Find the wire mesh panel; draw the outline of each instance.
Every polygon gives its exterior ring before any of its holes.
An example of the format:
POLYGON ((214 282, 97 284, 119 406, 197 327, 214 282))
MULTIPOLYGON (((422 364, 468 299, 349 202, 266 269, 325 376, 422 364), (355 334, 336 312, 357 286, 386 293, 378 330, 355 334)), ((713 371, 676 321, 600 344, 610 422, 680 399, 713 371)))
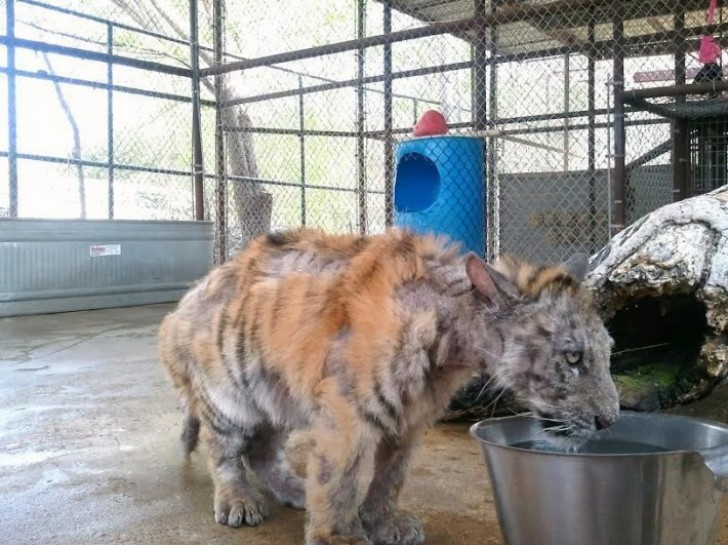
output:
POLYGON ((189 64, 189 5, 185 0, 160 4, 106 0, 84 2, 15 0, 4 3, 3 16, 11 15, 11 25, 5 20, 5 32, 13 32, 3 49, 3 81, 0 85, 3 115, 10 114, 2 125, 10 128, 0 138, 0 153, 11 165, 2 170, 0 202, 7 216, 26 218, 109 219, 193 219, 190 176, 191 106, 189 64), (15 70, 8 70, 11 61, 15 70))
POLYGON ((596 252, 619 230, 657 207, 725 183, 723 47, 725 26, 722 1, 711 12, 708 0, 319 0, 271 3, 264 0, 175 0, 170 2, 106 0, 6 0, 0 47, 0 133, 0 216, 141 219, 207 219, 216 222, 217 260, 224 260, 262 232, 304 225, 335 232, 378 233, 391 224, 441 232, 492 258, 507 251, 542 260, 559 260, 576 251, 596 252), (439 130, 432 110, 444 117, 448 131, 439 130))
POLYGON ((238 247, 261 231, 299 224, 335 231, 373 233, 391 224, 450 234, 467 248, 492 257, 503 251, 547 259, 560 259, 575 249, 595 251, 609 239, 610 196, 609 155, 611 56, 596 50, 611 38, 611 2, 576 2, 576 9, 565 10, 567 2, 448 1, 408 0, 393 1, 317 2, 285 7, 284 14, 270 12, 267 2, 250 0, 225 4, 225 65, 217 72, 229 98, 222 107, 222 119, 238 117, 243 125, 225 125, 226 150, 245 133, 255 158, 255 171, 238 169, 229 153, 224 162, 229 179, 245 185, 249 201, 261 203, 250 210, 230 208, 224 230, 237 233, 229 249, 238 247), (443 114, 449 132, 413 135, 413 128, 428 109, 443 114), (454 142, 460 137, 478 140, 477 152, 460 155, 430 141, 454 142), (243 30, 251 25, 265 30, 266 40, 243 30), (266 183, 288 188, 273 195, 262 190, 266 183), (403 153, 411 144, 425 150, 403 153))
POLYGON ((710 119, 692 120, 688 125, 690 132, 690 160, 689 181, 687 185, 687 196, 693 196, 706 193, 728 183, 728 117, 718 117, 710 119))
POLYGON ((628 33, 615 50, 625 57, 623 102, 626 122, 623 169, 620 181, 624 184, 626 201, 626 221, 631 223, 646 213, 672 201, 692 196, 726 183, 724 162, 722 158, 727 125, 722 120, 726 114, 722 92, 714 87, 723 79, 725 16, 724 2, 706 2, 682 0, 668 5, 630 2, 625 11, 636 39, 628 33))

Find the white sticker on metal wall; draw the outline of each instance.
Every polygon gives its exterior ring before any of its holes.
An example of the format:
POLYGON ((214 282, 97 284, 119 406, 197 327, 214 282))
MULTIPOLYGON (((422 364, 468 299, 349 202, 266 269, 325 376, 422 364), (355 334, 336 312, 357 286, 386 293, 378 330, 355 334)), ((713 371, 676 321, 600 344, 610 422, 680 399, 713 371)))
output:
POLYGON ((90 257, 101 257, 106 256, 121 255, 121 245, 115 244, 117 245, 94 245, 90 246, 90 257))

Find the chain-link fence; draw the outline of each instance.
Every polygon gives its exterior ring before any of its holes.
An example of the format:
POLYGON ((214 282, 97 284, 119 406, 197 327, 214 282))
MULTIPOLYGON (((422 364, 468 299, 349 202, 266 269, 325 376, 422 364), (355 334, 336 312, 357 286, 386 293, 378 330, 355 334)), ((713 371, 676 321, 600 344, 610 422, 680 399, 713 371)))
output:
POLYGON ((723 5, 706 0, 321 0, 270 2, 266 0, 84 0, 7 0, 0 54, 1 81, 0 142, 0 213, 11 216, 214 220, 220 260, 260 233, 303 224, 340 232, 376 233, 393 224, 444 232, 491 258, 506 251, 544 260, 562 259, 575 250, 596 251, 618 230, 657 207, 725 183, 728 150, 722 77, 723 5), (450 130, 439 135, 436 118, 428 117, 415 136, 413 128, 428 109, 442 113, 450 130))
MULTIPOLYGON (((3 2, 3 40, 0 55, 2 69, 0 126, 10 128, 0 133, 0 181, 0 209, 5 216, 28 218, 188 220, 193 218, 190 177, 192 131, 189 32, 189 14, 177 25, 175 18, 189 10, 186 0, 159 3, 116 0, 89 2, 10 0, 3 2)), ((215 106, 208 96, 204 103, 215 106)))

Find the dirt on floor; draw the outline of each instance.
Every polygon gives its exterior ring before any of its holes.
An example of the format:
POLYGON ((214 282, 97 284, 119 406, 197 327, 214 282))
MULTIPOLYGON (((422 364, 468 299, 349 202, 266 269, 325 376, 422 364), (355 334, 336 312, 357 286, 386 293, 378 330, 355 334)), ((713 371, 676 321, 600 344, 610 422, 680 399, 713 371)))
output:
MULTIPOLYGON (((270 504, 271 516, 257 528, 230 529, 214 523, 212 512, 212 487, 201 452, 185 464, 179 448, 180 419, 175 397, 155 357, 156 325, 170 306, 155 306, 0 319, 0 543, 16 545, 33 544, 191 544, 302 545, 304 513, 270 504)), ((502 544, 483 458, 477 445, 468 435, 468 423, 435 426, 428 432, 403 493, 402 505, 422 517, 429 545, 495 545, 502 544)), ((728 387, 708 399, 684 408, 682 412, 728 421, 728 387)), ((723 511, 718 545, 728 545, 728 512, 723 511)), ((300 468, 300 451, 294 447, 292 457, 300 468)))

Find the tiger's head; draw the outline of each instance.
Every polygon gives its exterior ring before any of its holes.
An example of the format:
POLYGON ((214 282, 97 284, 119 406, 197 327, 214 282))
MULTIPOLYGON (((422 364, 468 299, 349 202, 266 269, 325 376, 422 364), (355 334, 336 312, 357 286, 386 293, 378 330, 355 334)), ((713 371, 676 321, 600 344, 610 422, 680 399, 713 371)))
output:
POLYGON ((579 253, 563 264, 554 266, 535 266, 511 256, 505 256, 492 267, 471 253, 466 259, 466 270, 484 321, 497 327, 500 345, 497 352, 502 355, 487 362, 488 371, 499 385, 508 389, 538 418, 548 438, 556 443, 578 444, 592 437, 596 431, 609 427, 617 420, 619 413, 619 395, 610 373, 610 355, 613 342, 588 292, 581 284, 588 268, 588 257, 579 253))

